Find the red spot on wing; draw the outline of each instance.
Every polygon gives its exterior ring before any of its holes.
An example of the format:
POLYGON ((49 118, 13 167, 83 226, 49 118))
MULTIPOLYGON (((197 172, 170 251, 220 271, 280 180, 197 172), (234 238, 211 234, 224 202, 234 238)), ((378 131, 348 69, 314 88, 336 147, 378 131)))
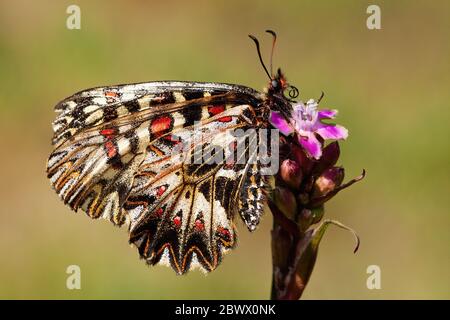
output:
POLYGON ((218 234, 226 240, 230 240, 231 236, 231 235, 230 231, 226 228, 220 227, 220 225, 217 229, 218 234))
POLYGON ((108 138, 109 138, 115 134, 115 129, 104 129, 100 131, 100 134, 108 138))
POLYGON ((223 169, 227 170, 231 170, 234 169, 235 165, 235 161, 232 159, 227 159, 227 160, 224 165, 223 168, 223 169))
POLYGON ((150 130, 153 135, 159 136, 167 132, 170 128, 172 124, 172 118, 169 116, 162 116, 158 118, 152 120, 150 127, 150 130))
POLYGON ((226 117, 222 117, 218 119, 218 121, 223 122, 230 122, 232 121, 232 117, 230 116, 224 116, 226 117))
POLYGON ((160 197, 167 189, 168 188, 164 185, 160 186, 157 190, 157 192, 156 192, 158 197, 160 197))
POLYGON ((107 103, 113 103, 117 101, 120 95, 118 92, 114 91, 105 91, 104 94, 106 98, 107 103))
MULTIPOLYGON (((208 107, 208 112, 210 115, 212 117, 221 113, 225 111, 225 106, 223 105, 216 105, 208 107)), ((216 121, 223 122, 229 122, 233 119, 232 118, 231 116, 225 116, 220 118, 216 121)))
POLYGON ((179 216, 175 216, 173 219, 174 226, 175 225, 178 229, 181 225, 181 217, 179 216))
POLYGON ((213 105, 208 107, 208 113, 211 115, 209 116, 214 116, 225 111, 225 106, 223 105, 213 105))
POLYGON ((117 149, 113 142, 109 140, 105 142, 104 146, 105 146, 108 158, 112 158, 116 156, 117 154, 117 149))
POLYGON ((106 91, 105 94, 105 96, 109 97, 113 97, 116 98, 120 95, 116 92, 114 91, 106 91))
POLYGON ((195 229, 198 231, 203 231, 205 228, 204 224, 201 220, 197 219, 195 222, 195 229))
POLYGON ((156 211, 156 215, 159 217, 161 217, 163 214, 164 210, 162 208, 158 208, 156 211))

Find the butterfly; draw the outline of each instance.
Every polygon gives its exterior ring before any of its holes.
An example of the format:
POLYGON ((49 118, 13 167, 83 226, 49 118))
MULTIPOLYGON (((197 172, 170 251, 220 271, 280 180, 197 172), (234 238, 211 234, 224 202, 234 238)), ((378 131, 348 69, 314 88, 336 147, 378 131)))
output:
MULTIPOLYGON (((255 161, 235 161, 243 154, 238 154, 236 145, 242 143, 236 135, 230 134, 233 130, 270 129, 269 116, 272 109, 290 118, 292 98, 299 94, 297 89, 289 85, 279 68, 276 74, 269 73, 262 59, 258 39, 250 36, 255 43, 260 61, 270 81, 266 92, 259 92, 248 87, 232 84, 200 82, 161 81, 98 87, 78 92, 56 104, 57 119, 53 122, 53 150, 48 159, 47 174, 55 191, 70 208, 76 211, 80 209, 93 219, 104 218, 119 226, 128 225, 130 243, 137 247, 140 257, 150 265, 160 263, 169 265, 179 274, 184 274, 191 268, 197 267, 208 272, 217 268, 224 253, 236 246, 235 217, 239 215, 250 231, 255 230, 264 211, 271 175, 261 175, 262 160, 249 146, 249 141, 243 144, 244 154, 255 161), (226 161, 208 161, 219 153, 223 154, 226 161), (201 152, 202 163, 191 161, 201 152), (289 99, 284 93, 289 88, 289 99)), ((273 36, 272 55, 277 35, 268 29, 273 36)), ((261 138, 257 135, 253 135, 253 142, 261 138)))

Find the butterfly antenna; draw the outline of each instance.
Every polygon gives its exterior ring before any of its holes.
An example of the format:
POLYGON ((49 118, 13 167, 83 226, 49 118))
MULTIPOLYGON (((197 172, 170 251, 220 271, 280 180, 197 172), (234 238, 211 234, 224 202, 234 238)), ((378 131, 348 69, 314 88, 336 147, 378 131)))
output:
POLYGON ((273 40, 272 45, 270 57, 270 71, 273 76, 273 65, 272 65, 274 50, 275 46, 277 37, 276 33, 272 30, 266 30, 266 32, 271 34, 273 36, 273 40))
POLYGON ((264 69, 266 73, 270 80, 272 80, 272 78, 267 69, 264 63, 261 55, 259 42, 255 36, 251 35, 248 36, 255 42, 255 43, 257 50, 258 56, 260 60, 260 62, 264 69))
POLYGON ((321 103, 320 102, 323 98, 325 94, 324 93, 322 90, 321 95, 317 101, 317 103, 321 103))

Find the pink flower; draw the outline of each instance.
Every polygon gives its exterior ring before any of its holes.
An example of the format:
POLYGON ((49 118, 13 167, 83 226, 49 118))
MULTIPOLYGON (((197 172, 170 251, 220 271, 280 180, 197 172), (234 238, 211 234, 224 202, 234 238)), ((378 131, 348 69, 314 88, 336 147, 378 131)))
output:
POLYGON ((279 129, 281 133, 287 136, 293 133, 297 133, 298 142, 305 150, 309 156, 318 159, 322 156, 322 145, 317 136, 318 135, 324 140, 339 140, 346 139, 348 135, 348 130, 342 126, 333 124, 323 123, 322 120, 327 119, 334 119, 337 114, 337 110, 317 110, 318 103, 311 98, 305 105, 303 102, 295 103, 293 106, 292 118, 288 121, 278 112, 272 110, 270 117, 270 122, 274 127, 279 129))

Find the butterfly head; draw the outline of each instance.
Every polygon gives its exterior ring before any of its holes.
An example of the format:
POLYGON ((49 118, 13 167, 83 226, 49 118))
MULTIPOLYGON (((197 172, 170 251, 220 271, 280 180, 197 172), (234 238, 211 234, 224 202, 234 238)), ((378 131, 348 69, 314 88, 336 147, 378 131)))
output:
POLYGON ((275 32, 271 30, 266 30, 266 32, 272 35, 273 39, 271 52, 270 59, 270 74, 261 56, 259 41, 252 35, 248 35, 255 43, 259 59, 262 66, 270 81, 267 88, 267 92, 268 96, 276 99, 277 100, 283 100, 287 105, 291 102, 296 102, 292 100, 299 96, 299 92, 296 87, 291 85, 287 82, 286 78, 279 67, 275 74, 273 71, 272 59, 277 37, 275 32), (287 93, 287 96, 284 94, 287 93))
POLYGON ((276 74, 272 76, 268 86, 268 91, 271 92, 276 93, 280 93, 282 94, 289 86, 286 79, 284 75, 281 71, 281 69, 278 69, 276 74))
POLYGON ((280 69, 278 69, 276 74, 272 76, 268 86, 267 91, 269 95, 274 95, 281 96, 292 102, 293 102, 292 98, 293 99, 297 98, 299 94, 299 90, 295 86, 291 85, 287 82, 286 78, 280 69))

